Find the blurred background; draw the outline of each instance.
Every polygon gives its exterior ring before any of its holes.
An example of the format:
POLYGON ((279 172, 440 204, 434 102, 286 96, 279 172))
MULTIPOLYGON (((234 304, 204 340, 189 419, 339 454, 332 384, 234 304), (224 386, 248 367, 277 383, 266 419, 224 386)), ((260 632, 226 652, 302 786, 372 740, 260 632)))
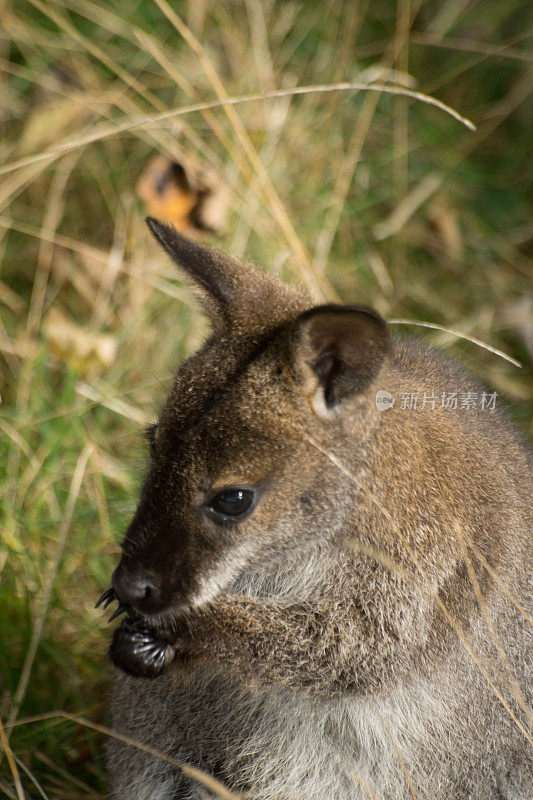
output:
POLYGON ((0 541, 0 737, 4 750, 0 771, 0 797, 88 798, 104 796, 103 736, 90 727, 106 722, 110 670, 105 656, 111 630, 93 602, 108 585, 122 533, 132 513, 147 456, 142 428, 154 419, 176 363, 196 348, 206 328, 177 272, 149 239, 143 219, 146 212, 173 221, 179 228, 307 287, 315 296, 372 306, 388 319, 411 321, 396 327, 447 349, 496 390, 525 436, 531 437, 533 323, 531 182, 533 131, 533 16, 523 0, 173 0, 5 0, 0 3, 0 477, 2 512, 0 541), (476 131, 413 91, 432 96, 475 123, 476 131), (522 368, 473 341, 477 339, 520 363, 522 368), (290 95, 291 88, 316 87, 304 95, 290 95), (453 332, 413 326, 424 321, 453 332), (226 98, 252 98, 224 106, 226 98))

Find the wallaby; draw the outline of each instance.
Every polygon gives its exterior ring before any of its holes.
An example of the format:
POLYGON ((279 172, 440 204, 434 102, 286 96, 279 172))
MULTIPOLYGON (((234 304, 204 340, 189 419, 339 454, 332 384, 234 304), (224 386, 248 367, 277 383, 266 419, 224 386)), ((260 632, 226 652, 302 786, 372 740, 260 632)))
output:
POLYGON ((233 795, 250 800, 503 800, 531 800, 533 794, 530 700, 532 474, 526 448, 491 395, 449 358, 413 339, 392 336, 380 315, 360 306, 314 305, 305 294, 252 267, 194 242, 154 219, 147 219, 151 232, 193 282, 213 329, 202 348, 180 366, 172 390, 148 436, 152 458, 136 514, 125 535, 122 558, 102 602, 117 599, 126 617, 115 633, 110 653, 117 670, 112 708, 114 728, 123 740, 110 739, 108 754, 112 797, 121 800, 194 800, 217 796, 209 777, 233 795), (177 762, 197 768, 182 771, 177 762))

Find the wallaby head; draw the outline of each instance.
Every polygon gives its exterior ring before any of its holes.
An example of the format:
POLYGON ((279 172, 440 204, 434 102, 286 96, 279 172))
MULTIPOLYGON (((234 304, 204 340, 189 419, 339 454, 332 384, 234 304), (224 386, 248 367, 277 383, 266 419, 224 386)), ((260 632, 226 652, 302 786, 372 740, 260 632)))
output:
POLYGON ((325 474, 322 454, 308 443, 307 436, 331 439, 338 453, 349 427, 352 450, 355 439, 363 443, 380 415, 375 406, 375 384, 389 353, 390 340, 386 325, 377 314, 365 308, 328 305, 313 307, 307 297, 255 268, 193 242, 162 223, 148 219, 151 232, 191 280, 214 330, 203 347, 180 367, 158 421, 149 431, 151 462, 137 511, 124 539, 122 559, 113 576, 113 586, 122 603, 140 614, 161 617, 208 603, 244 570, 259 568, 267 560, 283 559, 307 540, 329 537, 345 522, 354 486, 335 469, 325 474))
MULTIPOLYGON (((213 328, 204 346, 181 366, 150 437, 151 460, 136 513, 125 535, 122 558, 102 602, 117 598, 126 617, 114 635, 110 655, 119 671, 115 688, 114 727, 129 738, 142 740, 216 776, 242 797, 256 800, 393 798, 523 800, 531 798, 531 761, 526 748, 529 636, 524 609, 530 606, 531 475, 524 446, 494 404, 484 408, 485 391, 453 361, 411 339, 390 336, 383 318, 366 308, 330 305, 314 306, 307 297, 258 270, 192 242, 158 221, 148 220, 151 231, 192 282, 213 328), (417 395, 421 408, 400 400, 417 395)), ((177 770, 114 741, 109 748, 114 798, 206 798, 177 770)))

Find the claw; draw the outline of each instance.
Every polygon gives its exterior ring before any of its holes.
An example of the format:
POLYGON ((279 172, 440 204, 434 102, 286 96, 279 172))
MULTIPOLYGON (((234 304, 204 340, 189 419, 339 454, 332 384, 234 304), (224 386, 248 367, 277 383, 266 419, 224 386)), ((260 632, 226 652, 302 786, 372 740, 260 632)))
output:
POLYGON ((136 653, 146 653, 155 649, 157 646, 155 643, 146 641, 142 643, 135 642, 133 648, 136 653))
POLYGON ((127 607, 119 602, 118 606, 109 618, 108 622, 110 622, 123 613, 127 612, 127 607))
POLYGON ((134 647, 133 652, 138 656, 146 661, 154 661, 160 651, 160 649, 154 645, 147 645, 143 647, 134 647))
POLYGON ((162 650, 160 650, 153 656, 152 661, 152 665, 157 668, 159 669, 160 668, 164 665, 165 661, 165 652, 162 650))
POLYGON ((138 643, 148 643, 153 642, 154 638, 148 631, 144 630, 135 631, 131 636, 133 642, 138 643))
POLYGON ((115 590, 111 587, 104 592, 97 601, 94 608, 98 608, 103 602, 105 610, 109 604, 116 598, 115 590))
POLYGON ((137 656, 143 659, 145 663, 150 663, 155 667, 159 668, 165 663, 166 657, 166 648, 156 643, 134 648, 134 651, 137 656))

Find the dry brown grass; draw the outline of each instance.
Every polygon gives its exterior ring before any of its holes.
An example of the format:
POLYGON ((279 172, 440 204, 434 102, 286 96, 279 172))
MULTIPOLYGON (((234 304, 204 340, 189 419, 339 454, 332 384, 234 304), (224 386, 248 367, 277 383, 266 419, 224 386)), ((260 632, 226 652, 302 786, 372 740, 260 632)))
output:
POLYGON ((485 3, 432 2, 336 3, 233 0, 229 3, 181 2, 100 3, 89 0, 5 0, 1 6, 0 85, 4 99, 0 111, 0 350, 2 521, 0 537, 0 615, 3 645, 0 654, 0 718, 27 722, 1 731, 5 747, 0 790, 7 797, 94 798, 105 784, 96 738, 73 717, 53 716, 59 709, 84 714, 97 726, 104 715, 107 631, 92 606, 118 554, 118 540, 132 510, 143 460, 139 431, 155 414, 175 362, 194 350, 205 329, 175 271, 148 240, 134 188, 145 163, 155 151, 179 159, 185 151, 217 171, 229 188, 233 219, 220 245, 306 286, 315 294, 373 306, 387 318, 435 325, 425 337, 465 359, 474 371, 510 400, 510 411, 527 435, 533 433, 527 412, 532 397, 533 303, 530 286, 532 227, 526 187, 533 139, 527 101, 531 86, 531 31, 523 5, 496 0, 485 3), (448 113, 448 107, 475 122, 475 133, 448 113))

